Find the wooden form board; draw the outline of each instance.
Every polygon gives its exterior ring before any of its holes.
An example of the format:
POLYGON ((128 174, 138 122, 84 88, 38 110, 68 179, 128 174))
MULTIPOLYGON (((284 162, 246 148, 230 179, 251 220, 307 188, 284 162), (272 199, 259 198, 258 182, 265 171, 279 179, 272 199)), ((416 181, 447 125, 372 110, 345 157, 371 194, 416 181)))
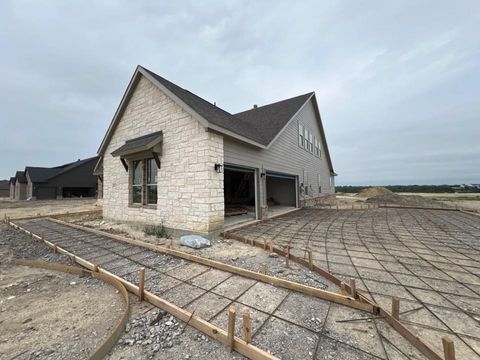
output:
MULTIPOLYGON (((123 236, 111 234, 101 231, 84 227, 79 225, 67 223, 57 219, 48 219, 63 225, 82 230, 121 241, 133 245, 139 246, 187 260, 217 269, 232 273, 280 287, 299 292, 319 298, 361 310, 370 312, 374 312, 374 305, 361 301, 355 299, 351 297, 301 284, 234 266, 181 251, 161 246, 127 238, 123 236)), ((274 252, 279 252, 274 247, 274 252)), ((313 264, 313 269, 318 268, 313 264)))
POLYGON ((108 283, 117 289, 123 296, 125 303, 125 310, 120 318, 115 325, 110 335, 89 357, 90 360, 99 360, 103 359, 117 342, 123 333, 129 316, 129 308, 130 306, 128 293, 124 285, 116 279, 106 274, 103 274, 96 272, 87 271, 81 268, 73 266, 69 266, 62 264, 52 263, 36 260, 16 259, 14 264, 25 266, 40 268, 57 271, 74 274, 81 276, 88 275, 105 282, 108 283))
MULTIPOLYGON (((230 342, 227 331, 224 330, 189 312, 163 299, 148 291, 144 290, 143 295, 144 300, 176 317, 180 320, 188 324, 212 338, 229 347, 230 342)), ((13 223, 8 223, 15 228, 21 230, 35 238, 42 241, 51 248, 56 248, 57 252, 69 256, 72 260, 88 269, 99 271, 97 272, 91 272, 93 276, 104 276, 119 282, 129 291, 138 296, 140 295, 139 286, 133 284, 88 261, 77 256, 39 236, 13 223)), ((243 340, 235 336, 233 339, 233 349, 248 358, 254 360, 278 360, 278 358, 243 340)), ((91 360, 98 360, 102 358, 91 358, 91 360)), ((82 269, 79 269, 80 272, 86 272, 82 269)), ((65 265, 58 264, 61 268, 65 265)))
MULTIPOLYGON (((52 218, 66 216, 72 216, 87 215, 96 214, 100 215, 102 214, 102 210, 87 210, 85 211, 74 212, 68 213, 61 213, 46 215, 40 215, 23 217, 15 218, 9 218, 10 221, 14 221, 13 220, 17 221, 34 219, 47 218, 52 218)), ((9 214, 4 214, 7 215, 9 214)))

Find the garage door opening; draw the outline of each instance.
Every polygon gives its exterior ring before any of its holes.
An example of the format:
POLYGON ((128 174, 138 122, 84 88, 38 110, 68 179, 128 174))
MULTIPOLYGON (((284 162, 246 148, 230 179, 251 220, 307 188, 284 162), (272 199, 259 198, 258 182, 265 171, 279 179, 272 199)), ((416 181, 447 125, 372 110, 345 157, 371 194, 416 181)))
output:
POLYGON ((95 189, 93 188, 63 188, 63 197, 66 198, 85 198, 94 197, 95 195, 95 189))
POLYGON ((269 216, 289 210, 297 207, 296 177, 294 176, 276 173, 267 172, 266 180, 267 200, 268 210, 269 216))
POLYGON ((255 175, 255 171, 252 169, 248 169, 230 166, 224 166, 224 190, 225 212, 225 225, 227 226, 246 221, 256 219, 255 175))

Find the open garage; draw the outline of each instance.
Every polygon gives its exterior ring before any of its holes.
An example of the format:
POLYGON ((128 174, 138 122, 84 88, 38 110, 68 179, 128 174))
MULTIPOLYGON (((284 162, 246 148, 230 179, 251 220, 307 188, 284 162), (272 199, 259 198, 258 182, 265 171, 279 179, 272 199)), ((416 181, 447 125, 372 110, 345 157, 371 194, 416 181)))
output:
POLYGON ((257 218, 256 217, 256 199, 255 170, 250 168, 246 168, 228 165, 225 165, 224 170, 224 187, 225 209, 225 223, 234 223, 257 218))
POLYGON ((267 201, 269 214, 284 210, 287 208, 293 208, 297 206, 296 176, 290 175, 272 172, 266 172, 266 179, 267 201))

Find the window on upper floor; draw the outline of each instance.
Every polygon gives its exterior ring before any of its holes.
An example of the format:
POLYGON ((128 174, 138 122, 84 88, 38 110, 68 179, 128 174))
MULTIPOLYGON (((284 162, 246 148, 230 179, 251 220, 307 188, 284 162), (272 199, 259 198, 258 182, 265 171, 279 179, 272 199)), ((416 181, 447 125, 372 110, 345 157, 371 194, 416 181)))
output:
POLYGON ((299 146, 303 148, 304 146, 304 129, 303 125, 299 124, 298 130, 299 136, 299 146))

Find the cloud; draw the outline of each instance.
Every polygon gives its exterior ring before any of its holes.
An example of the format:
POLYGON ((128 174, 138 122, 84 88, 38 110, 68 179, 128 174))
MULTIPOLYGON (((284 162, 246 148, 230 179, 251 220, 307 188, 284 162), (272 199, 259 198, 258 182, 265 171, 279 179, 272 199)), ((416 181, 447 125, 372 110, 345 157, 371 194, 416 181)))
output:
POLYGON ((195 1, 171 2, 145 1, 125 1, 81 2, 14 0, 0 2, 0 37, 2 80, 0 91, 0 150, 3 155, 0 165, 0 178, 5 178, 27 165, 55 165, 94 154, 115 111, 136 65, 141 64, 231 112, 235 112, 310 91, 316 92, 339 184, 346 183, 480 181, 478 137, 480 130, 478 100, 480 96, 480 40, 477 35, 480 5, 474 1, 452 4, 448 2, 399 3, 376 1, 367 4, 359 2, 214 1, 207 4, 195 1))

